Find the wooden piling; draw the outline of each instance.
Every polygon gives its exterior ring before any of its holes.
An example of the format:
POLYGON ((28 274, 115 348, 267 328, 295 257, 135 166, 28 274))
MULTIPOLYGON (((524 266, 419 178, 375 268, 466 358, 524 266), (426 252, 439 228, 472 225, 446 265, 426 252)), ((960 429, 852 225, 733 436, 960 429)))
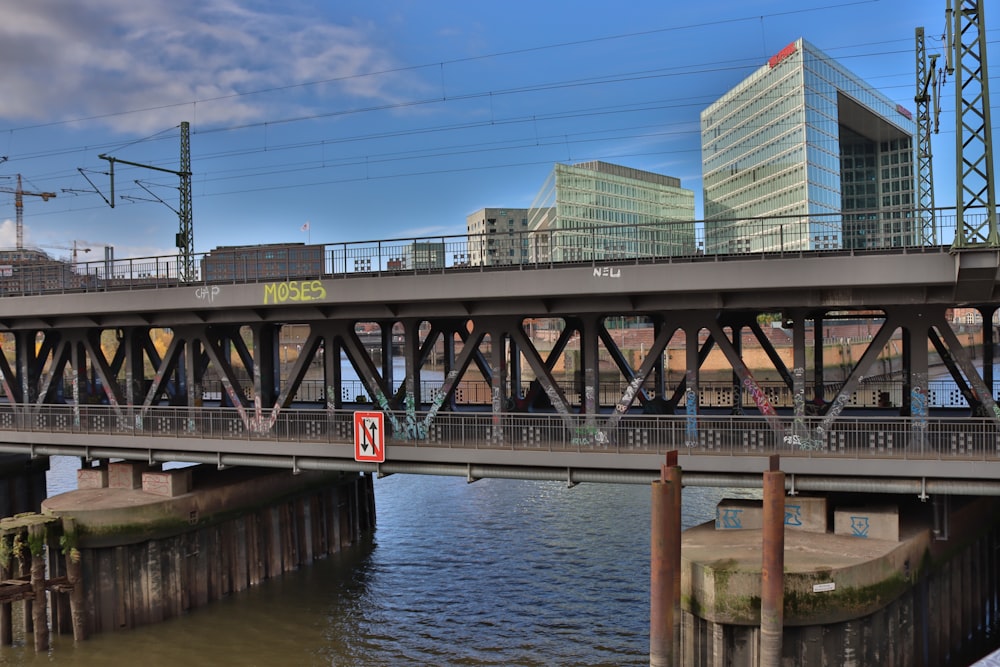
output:
POLYGON ((75 641, 81 641, 87 639, 84 594, 82 579, 81 556, 78 547, 75 520, 67 516, 63 521, 65 560, 68 584, 71 586, 69 602, 73 636, 75 641))
MULTIPOLYGON (((0 580, 5 581, 12 580, 12 536, 6 535, 0 535, 0 580)), ((8 646, 13 644, 12 613, 12 602, 4 601, 0 606, 0 644, 8 646)))
MULTIPOLYGON (((14 556, 17 560, 17 564, 18 579, 30 581, 30 554, 24 539, 25 535, 24 531, 19 531, 14 540, 14 556)), ((25 598, 22 604, 23 610, 22 621, 23 631, 25 636, 33 634, 33 619, 32 600, 29 598, 25 598)))
POLYGON ((46 537, 46 526, 42 524, 33 524, 28 527, 28 550, 30 554, 30 577, 33 600, 32 608, 34 635, 34 645, 36 652, 46 652, 49 648, 48 613, 45 574, 45 568, 44 549, 46 537))

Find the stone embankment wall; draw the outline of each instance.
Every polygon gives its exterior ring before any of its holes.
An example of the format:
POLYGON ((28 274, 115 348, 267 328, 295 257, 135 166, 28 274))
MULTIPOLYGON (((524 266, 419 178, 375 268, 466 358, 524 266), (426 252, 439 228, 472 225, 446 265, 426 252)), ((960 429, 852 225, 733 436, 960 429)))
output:
POLYGON ((345 473, 303 473, 295 477, 288 472, 242 471, 243 477, 234 483, 211 483, 201 490, 197 474, 191 491, 149 506, 128 508, 128 498, 143 491, 123 490, 125 501, 112 508, 93 494, 103 493, 112 498, 120 490, 104 489, 70 492, 83 495, 78 501, 48 499, 58 515, 77 517, 88 636, 97 633, 133 628, 173 618, 355 545, 375 527, 374 493, 371 476, 345 473))

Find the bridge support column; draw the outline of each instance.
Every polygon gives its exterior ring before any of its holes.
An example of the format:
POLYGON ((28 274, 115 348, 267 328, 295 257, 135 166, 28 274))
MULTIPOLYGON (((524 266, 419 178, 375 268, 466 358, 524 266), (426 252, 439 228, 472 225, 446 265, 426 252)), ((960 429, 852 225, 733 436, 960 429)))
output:
POLYGON ((503 442, 502 415, 505 411, 505 405, 508 394, 508 376, 506 346, 506 333, 501 323, 497 322, 490 326, 489 332, 490 340, 490 354, 489 359, 491 391, 491 403, 493 430, 491 438, 495 442, 503 442))
POLYGON ((981 308, 982 322, 982 359, 983 379, 986 386, 992 388, 994 379, 994 340, 993 317, 998 308, 992 304, 981 308))
POLYGON ((761 591, 760 657, 760 667, 780 667, 782 650, 784 573, 785 475, 779 469, 779 457, 775 455, 770 458, 770 469, 764 473, 763 486, 763 511, 761 591))
MULTIPOLYGON (((378 322, 381 339, 381 371, 383 382, 387 389, 387 394, 393 394, 394 380, 393 355, 393 335, 394 321, 383 320, 378 322)), ((405 332, 404 346, 404 350, 408 350, 416 343, 410 339, 410 332, 408 328, 405 332)))
POLYGON ((254 354, 252 374, 254 385, 254 394, 257 398, 256 406, 270 407, 275 404, 277 396, 277 379, 281 374, 275 370, 280 367, 279 344, 280 337, 276 326, 271 324, 253 325, 252 330, 254 354))
POLYGON ((681 469, 677 464, 677 450, 667 453, 667 463, 661 467, 661 479, 652 483, 651 525, 650 648, 650 667, 675 667, 680 665, 680 623, 681 533, 681 469))
MULTIPOLYGON (((732 408, 731 413, 734 415, 743 415, 742 391, 744 378, 736 368, 742 363, 742 324, 734 323, 732 326, 732 347, 735 358, 740 360, 739 364, 730 359, 733 366, 732 381, 732 408)), ((717 342, 725 352, 724 342, 721 339, 724 335, 717 342)))
POLYGON ((814 339, 813 343, 814 369, 814 399, 817 404, 821 404, 825 401, 824 344, 824 324, 822 314, 817 314, 813 321, 813 333, 814 339))
POLYGON ((796 435, 803 436, 805 429, 803 420, 805 416, 805 392, 806 382, 805 378, 806 356, 805 329, 805 319, 803 313, 794 313, 792 317, 792 336, 793 358, 792 386, 793 398, 793 409, 796 427, 796 435))
POLYGON ((685 446, 690 447, 697 446, 699 442, 698 423, 697 416, 699 409, 699 372, 701 360, 701 353, 699 349, 699 329, 695 327, 687 327, 685 331, 686 360, 685 365, 685 395, 684 400, 686 421, 685 426, 685 446))
MULTIPOLYGON (((143 405, 145 380, 143 338, 149 338, 149 328, 138 329, 130 327, 123 330, 119 345, 124 347, 125 360, 124 358, 126 383, 125 400, 130 413, 136 405, 143 405)), ((155 368, 158 364, 154 363, 151 365, 155 368)))
POLYGON ((912 445, 920 452, 925 451, 929 411, 928 394, 928 331, 929 327, 925 318, 918 313, 907 318, 908 322, 904 329, 904 360, 907 369, 904 379, 904 388, 908 390, 902 399, 907 415, 911 417, 911 427, 912 445))
POLYGON ((600 409, 600 389, 599 346, 600 338, 599 331, 604 326, 599 318, 589 317, 582 319, 580 331, 582 386, 581 395, 581 406, 588 426, 596 426, 596 415, 600 409))
MULTIPOLYGON (((328 411, 339 410, 343 408, 343 389, 340 346, 334 333, 324 330, 322 334, 323 346, 324 392, 325 405, 328 411)), ((353 401, 356 397, 350 395, 349 399, 353 401)))

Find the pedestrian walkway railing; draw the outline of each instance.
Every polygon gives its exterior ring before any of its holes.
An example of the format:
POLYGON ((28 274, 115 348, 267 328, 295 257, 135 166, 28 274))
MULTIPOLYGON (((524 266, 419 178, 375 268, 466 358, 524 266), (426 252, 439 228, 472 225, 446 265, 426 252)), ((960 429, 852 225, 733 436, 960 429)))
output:
MULTIPOLYGON (((624 416, 611 428, 608 416, 471 412, 409 413, 401 411, 384 413, 386 443, 391 447, 477 449, 624 454, 661 454, 676 448, 691 453, 733 456, 778 453, 795 456, 856 458, 1000 461, 1000 427, 995 420, 982 418, 893 418, 844 415, 829 421, 821 417, 713 415, 683 416, 624 416)), ((224 441, 241 442, 242 453, 276 452, 286 443, 354 444, 354 411, 312 409, 247 411, 234 408, 151 407, 144 410, 104 406, 43 406, 24 409, 0 405, 0 430, 12 442, 17 432, 22 440, 45 443, 45 434, 147 437, 180 440, 193 438, 224 441)), ((330 457, 344 457, 344 448, 330 449, 330 457)), ((165 448, 178 449, 184 445, 163 443, 165 448)))

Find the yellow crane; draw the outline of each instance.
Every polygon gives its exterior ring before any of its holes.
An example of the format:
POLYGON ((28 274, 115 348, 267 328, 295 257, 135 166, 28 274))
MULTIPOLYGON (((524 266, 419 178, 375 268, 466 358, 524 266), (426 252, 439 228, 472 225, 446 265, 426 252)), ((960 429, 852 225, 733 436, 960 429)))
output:
POLYGON ((0 187, 0 192, 12 193, 15 194, 16 224, 16 245, 17 249, 23 249, 23 196, 36 196, 41 197, 43 201, 56 197, 56 193, 52 192, 36 192, 23 190, 22 185, 22 178, 20 174, 17 174, 17 184, 16 188, 0 187))

